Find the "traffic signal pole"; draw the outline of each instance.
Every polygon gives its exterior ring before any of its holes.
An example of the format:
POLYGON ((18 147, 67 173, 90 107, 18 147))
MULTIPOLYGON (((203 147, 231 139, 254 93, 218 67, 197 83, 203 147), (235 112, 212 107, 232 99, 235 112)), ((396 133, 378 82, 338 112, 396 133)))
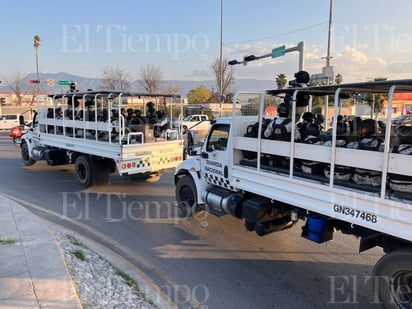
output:
POLYGON ((284 45, 277 48, 272 49, 271 53, 266 54, 259 56, 252 55, 246 56, 244 57, 243 61, 232 60, 227 64, 231 65, 242 64, 246 65, 248 62, 252 61, 272 57, 270 58, 274 58, 282 56, 286 53, 297 51, 299 52, 299 71, 300 71, 304 70, 304 66, 305 45, 303 41, 300 41, 297 46, 291 47, 286 49, 284 45))

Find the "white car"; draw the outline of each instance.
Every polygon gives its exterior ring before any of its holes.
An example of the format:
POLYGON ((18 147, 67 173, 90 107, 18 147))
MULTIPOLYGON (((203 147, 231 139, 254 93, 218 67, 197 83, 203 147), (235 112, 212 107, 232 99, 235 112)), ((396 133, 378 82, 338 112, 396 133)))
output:
POLYGON ((17 114, 0 114, 0 130, 9 130, 13 127, 24 124, 24 119, 23 115, 17 114))

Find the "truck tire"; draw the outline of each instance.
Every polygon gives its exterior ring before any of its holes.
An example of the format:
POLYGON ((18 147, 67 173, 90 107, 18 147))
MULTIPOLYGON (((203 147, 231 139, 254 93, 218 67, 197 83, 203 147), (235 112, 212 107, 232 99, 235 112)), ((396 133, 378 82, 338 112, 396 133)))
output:
POLYGON ((76 158, 75 165, 75 170, 78 182, 79 181, 85 188, 92 186, 93 184, 92 170, 91 165, 90 158, 84 155, 81 155, 76 158))
POLYGON ((28 146, 26 142, 22 142, 21 145, 21 152, 22 160, 25 166, 29 166, 33 165, 36 161, 35 160, 30 158, 29 150, 28 146))
POLYGON ((198 201, 196 189, 194 182, 191 176, 185 175, 178 179, 176 186, 176 190, 175 194, 176 196, 176 200, 178 204, 178 214, 181 218, 193 216, 197 211, 197 205, 198 201))
POLYGON ((373 270, 373 275, 375 279, 374 285, 375 293, 375 297, 377 296, 383 308, 407 308, 412 309, 412 248, 402 248, 386 254, 377 262, 373 270))

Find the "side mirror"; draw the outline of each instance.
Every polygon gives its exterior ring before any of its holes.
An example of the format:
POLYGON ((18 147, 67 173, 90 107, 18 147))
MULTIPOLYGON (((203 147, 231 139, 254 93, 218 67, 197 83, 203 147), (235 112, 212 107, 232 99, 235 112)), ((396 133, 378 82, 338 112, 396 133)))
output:
POLYGON ((193 131, 187 130, 187 141, 188 145, 187 145, 189 149, 193 148, 194 144, 195 132, 193 131))

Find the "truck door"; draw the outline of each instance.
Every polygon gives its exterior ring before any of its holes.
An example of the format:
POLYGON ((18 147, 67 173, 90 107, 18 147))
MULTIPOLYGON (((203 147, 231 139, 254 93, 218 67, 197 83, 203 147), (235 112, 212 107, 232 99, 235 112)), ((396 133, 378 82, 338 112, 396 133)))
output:
POLYGON ((230 124, 214 124, 210 131, 210 133, 207 138, 206 143, 203 148, 201 159, 201 165, 202 175, 208 183, 217 185, 223 187, 229 188, 229 180, 228 176, 229 162, 229 153, 228 148, 230 124))

